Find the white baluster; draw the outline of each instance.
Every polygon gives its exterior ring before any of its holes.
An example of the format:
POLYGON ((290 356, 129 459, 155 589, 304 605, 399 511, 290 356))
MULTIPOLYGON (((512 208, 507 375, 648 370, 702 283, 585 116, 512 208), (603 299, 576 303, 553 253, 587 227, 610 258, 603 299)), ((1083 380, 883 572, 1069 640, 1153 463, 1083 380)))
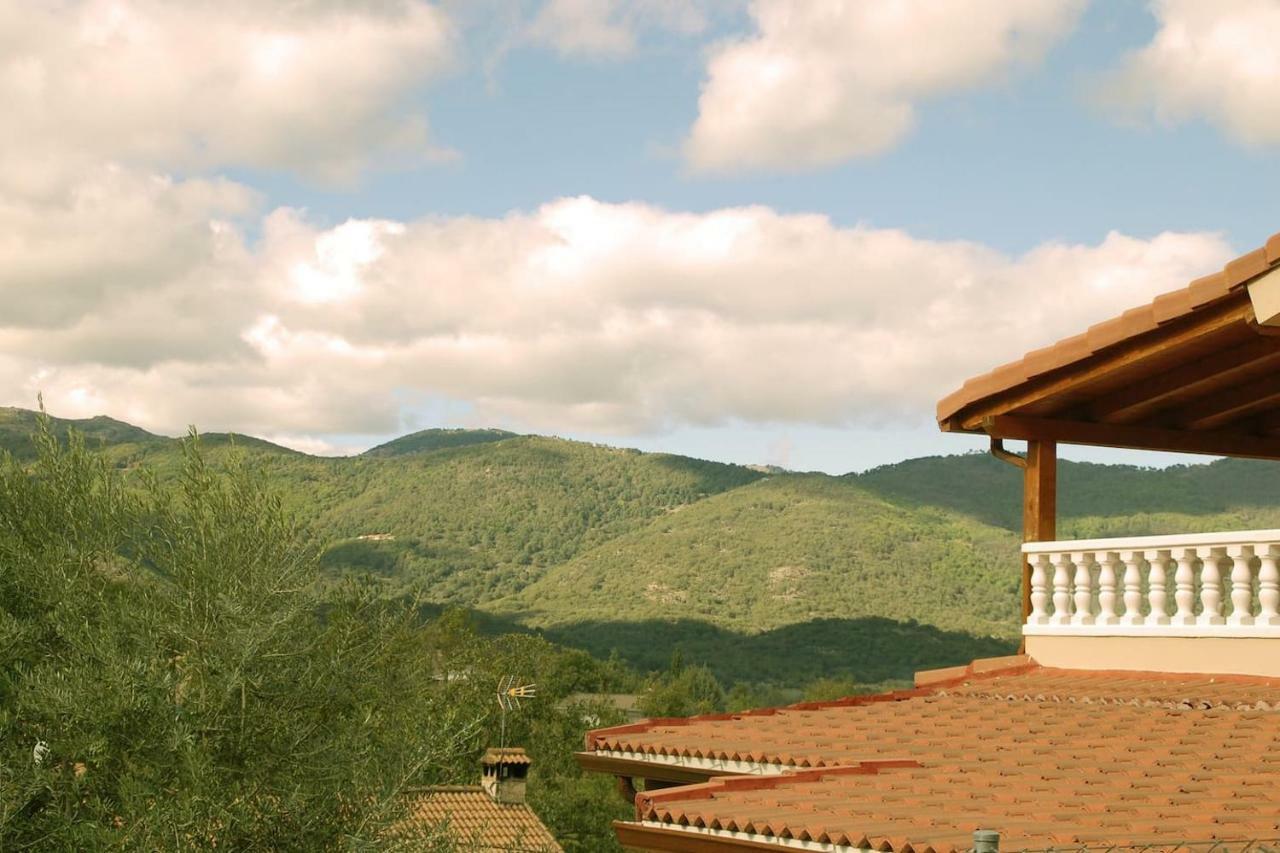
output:
POLYGON ((1028 618, 1028 624, 1038 625, 1049 624, 1050 618, 1046 606, 1049 598, 1047 568, 1049 557, 1045 554, 1033 554, 1027 556, 1032 567, 1031 584, 1031 613, 1028 618))
POLYGON ((1170 552, 1166 550, 1145 551, 1145 556, 1149 564, 1148 577, 1148 599, 1150 608, 1147 624, 1166 625, 1170 623, 1170 619, 1167 609, 1167 593, 1166 589, 1167 569, 1167 564, 1170 558, 1170 552))
POLYGON ((1252 588, 1252 573, 1249 564, 1254 552, 1253 545, 1231 545, 1225 550, 1234 563, 1230 574, 1232 611, 1227 620, 1227 624, 1244 626, 1254 624, 1252 612, 1253 597, 1252 588))
POLYGON ((1177 566, 1175 574, 1176 593, 1175 591, 1176 612, 1172 623, 1179 625, 1194 625, 1196 621, 1194 613, 1194 566, 1197 556, 1195 548, 1179 548, 1176 555, 1177 566))
POLYGON ((1050 622, 1056 625, 1070 625, 1071 617, 1070 574, 1071 560, 1071 553, 1059 553, 1052 556, 1055 568, 1053 579, 1054 590, 1053 595, 1054 612, 1050 622))
POLYGON ((1106 552, 1099 557, 1100 568, 1099 579, 1099 613, 1097 619, 1097 624, 1110 625, 1119 624, 1120 618, 1116 611, 1116 587, 1117 583, 1116 566, 1120 560, 1116 552, 1106 552))
POLYGON ((1121 553, 1121 557, 1126 566, 1124 574, 1124 597, 1125 612, 1122 618, 1122 624, 1129 625, 1140 625, 1144 623, 1144 619, 1141 609, 1142 596, 1141 591, 1141 578, 1140 567, 1143 561, 1143 551, 1126 551, 1121 553))
POLYGON ((1256 550, 1260 559, 1259 590, 1260 614, 1256 620, 1258 624, 1269 625, 1280 625, 1280 570, 1277 566, 1277 560, 1280 555, 1280 545, 1257 545, 1256 550))
POLYGON ((1226 550, 1222 547, 1204 547, 1202 557, 1203 565, 1201 575, 1201 613, 1196 623, 1202 625, 1221 625, 1226 622, 1222 614, 1222 581, 1218 563, 1226 550))
POLYGON ((1094 557, 1093 553, 1082 553, 1078 552, 1071 555, 1076 566, 1074 574, 1074 592, 1075 612, 1072 619, 1072 624, 1083 625, 1089 625, 1094 624, 1092 578, 1091 574, 1094 557))

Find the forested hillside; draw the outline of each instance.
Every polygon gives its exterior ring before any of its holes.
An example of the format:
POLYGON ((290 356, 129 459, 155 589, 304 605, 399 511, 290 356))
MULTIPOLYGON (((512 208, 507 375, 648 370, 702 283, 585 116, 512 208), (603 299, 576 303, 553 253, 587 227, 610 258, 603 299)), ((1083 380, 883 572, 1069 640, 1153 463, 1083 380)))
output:
POLYGON ((607 611, 618 621, 678 617, 703 620, 741 633, 824 619, 878 617, 926 624, 983 635, 1007 635, 1018 605, 1016 577, 1009 569, 1017 540, 1013 534, 947 510, 895 505, 849 481, 818 475, 779 476, 709 498, 591 550, 558 567, 501 605, 536 625, 590 620, 607 611))
MULTIPOLYGON (((982 454, 917 459, 844 477, 776 472, 493 430, 427 430, 349 458, 317 458, 240 436, 205 436, 205 455, 216 465, 239 453, 274 486, 322 551, 321 564, 330 578, 370 574, 387 596, 412 595, 437 606, 470 606, 489 631, 533 631, 604 657, 614 651, 642 671, 662 668, 678 646, 690 661, 707 663, 722 679, 797 687, 824 676, 867 681, 908 677, 914 669, 957 662, 1010 649, 1016 633, 1016 549, 1021 486, 1017 470, 982 454)), ((1059 531, 1063 537, 1280 526, 1274 464, 1225 460, 1160 470, 1061 462, 1059 531)), ((148 469, 173 482, 181 461, 180 443, 102 417, 75 423, 119 470, 148 469)), ((29 457, 33 413, 0 410, 0 446, 29 457)))
MULTIPOLYGON (((1279 463, 1239 459, 1217 459, 1206 464, 1177 465, 1161 469, 1064 461, 1059 462, 1058 512, 1060 536, 1067 538, 1183 531, 1193 529, 1226 529, 1250 525, 1271 526, 1279 519, 1280 495, 1276 487, 1280 470, 1279 463)), ((948 508, 996 526, 1017 530, 1021 523, 1021 477, 1016 469, 983 452, 963 455, 919 458, 877 468, 846 478, 899 505, 948 508)))

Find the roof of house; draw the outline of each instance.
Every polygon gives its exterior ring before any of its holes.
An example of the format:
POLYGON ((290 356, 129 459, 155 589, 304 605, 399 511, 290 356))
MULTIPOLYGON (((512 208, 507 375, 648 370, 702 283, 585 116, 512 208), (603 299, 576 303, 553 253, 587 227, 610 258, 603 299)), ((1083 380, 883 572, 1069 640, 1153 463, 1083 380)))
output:
POLYGON ((399 839, 431 831, 446 823, 451 837, 466 845, 466 849, 491 853, 562 853, 562 849, 528 804, 498 803, 480 786, 442 786, 409 792, 409 815, 391 831, 399 839))
POLYGON ((1280 266, 1280 237, 1277 233, 1264 246, 1230 261, 1223 269, 1077 334, 972 378, 937 404, 937 419, 944 431, 985 432, 1004 439, 1036 437, 1078 443, 1280 458, 1280 388, 1275 378, 1280 361, 1280 340, 1274 329, 1260 328, 1246 286, 1280 266))
POLYGON ((999 830, 1002 849, 1037 849, 1066 844, 1173 845, 1181 841, 1274 839, 1280 837, 1280 680, 1237 676, 1184 676, 1159 673, 1088 672, 1042 668, 1023 657, 920 676, 916 690, 717 717, 651 721, 589 733, 588 750, 650 762, 703 768, 710 781, 636 795, 637 822, 618 826, 624 842, 665 835, 669 842, 693 834, 757 843, 789 839, 889 851, 968 850, 975 828, 999 830), (772 774, 711 778, 725 771, 772 774))
POLYGON ((519 747, 495 748, 491 747, 486 749, 479 762, 484 765, 495 764, 529 765, 531 761, 525 750, 519 747))

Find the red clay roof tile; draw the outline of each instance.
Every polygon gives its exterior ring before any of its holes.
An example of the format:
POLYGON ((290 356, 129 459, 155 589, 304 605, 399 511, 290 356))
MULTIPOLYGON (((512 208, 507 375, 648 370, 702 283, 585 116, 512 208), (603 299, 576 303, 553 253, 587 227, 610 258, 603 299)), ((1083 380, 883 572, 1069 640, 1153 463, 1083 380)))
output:
POLYGON ((1076 671, 1041 668, 1018 656, 916 675, 918 689, 827 703, 811 703, 717 720, 662 721, 589 733, 590 749, 660 756, 679 762, 695 754, 728 758, 747 755, 760 764, 793 764, 795 754, 807 754, 818 767, 771 776, 731 777, 638 795, 637 820, 663 831, 689 826, 749 833, 753 841, 794 838, 896 851, 968 849, 974 828, 994 828, 1002 832, 1002 849, 1023 849, 1082 843, 1171 847, 1184 840, 1237 840, 1280 837, 1280 680, 1235 676, 1076 671))
POLYGON ((563 853, 562 848, 528 805, 498 803, 479 786, 455 786, 423 789, 409 794, 409 814, 401 823, 392 827, 391 834, 401 842, 422 837, 437 827, 447 823, 449 837, 465 845, 465 849, 482 853, 563 853))

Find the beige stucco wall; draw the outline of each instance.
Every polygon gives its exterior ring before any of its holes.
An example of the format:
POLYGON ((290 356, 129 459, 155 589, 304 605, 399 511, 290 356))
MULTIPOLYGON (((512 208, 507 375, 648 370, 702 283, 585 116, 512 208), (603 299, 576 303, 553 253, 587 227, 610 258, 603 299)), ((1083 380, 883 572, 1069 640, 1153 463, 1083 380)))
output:
POLYGON ((1043 666, 1093 670, 1125 670, 1188 673, 1238 674, 1280 677, 1280 639, 1268 638, 1113 637, 1107 636, 1026 636, 1026 653, 1043 666))

